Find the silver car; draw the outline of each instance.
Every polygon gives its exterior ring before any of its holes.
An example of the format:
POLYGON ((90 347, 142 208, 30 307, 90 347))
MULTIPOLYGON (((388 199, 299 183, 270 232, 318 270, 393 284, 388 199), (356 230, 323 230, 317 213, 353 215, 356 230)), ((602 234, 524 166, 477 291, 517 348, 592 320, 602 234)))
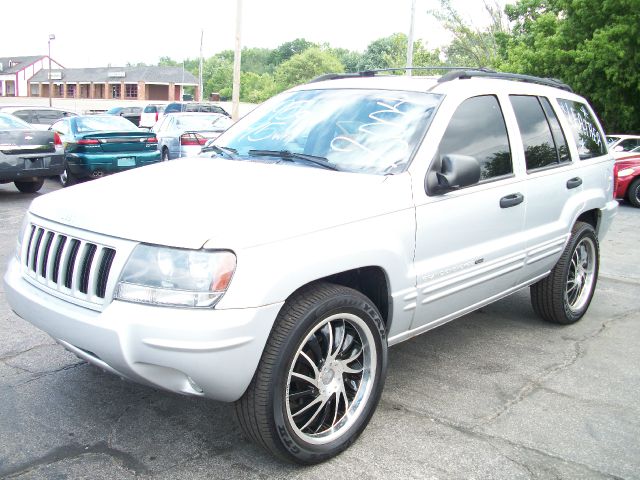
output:
POLYGON ((207 141, 217 137, 233 123, 231 119, 224 115, 213 113, 184 112, 186 113, 173 113, 165 115, 161 121, 152 129, 156 133, 158 140, 158 146, 164 161, 187 156, 194 156, 198 154, 207 141))

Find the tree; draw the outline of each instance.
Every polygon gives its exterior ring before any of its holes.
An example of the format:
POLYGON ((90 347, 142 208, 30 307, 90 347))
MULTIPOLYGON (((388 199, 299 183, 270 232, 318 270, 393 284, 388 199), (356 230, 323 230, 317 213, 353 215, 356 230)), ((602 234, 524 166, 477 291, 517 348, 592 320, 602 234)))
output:
POLYGON ((640 11, 636 0, 520 0, 514 5, 507 5, 505 11, 514 25, 506 47, 506 58, 501 68, 523 73, 560 78, 573 87, 576 91, 589 99, 603 121, 606 131, 623 132, 637 131, 640 127, 640 104, 637 99, 640 91, 640 11))
POLYGON ((285 43, 273 50, 269 58, 269 64, 274 68, 288 60, 295 55, 303 53, 306 50, 313 47, 318 47, 318 45, 301 38, 299 38, 285 43))
MULTIPOLYGON (((390 68, 401 68, 406 66, 407 48, 408 40, 406 35, 402 33, 396 33, 390 36, 378 39, 370 43, 362 56, 357 70, 368 70, 390 68)), ((429 51, 420 39, 414 42, 414 66, 440 65, 439 51, 429 51)))
POLYGON ((500 64, 504 56, 504 47, 509 33, 507 20, 497 3, 491 4, 486 0, 484 4, 485 10, 490 20, 488 27, 481 29, 468 24, 457 10, 452 6, 451 0, 440 0, 441 4, 440 10, 429 12, 453 35, 453 40, 444 50, 446 61, 448 65, 479 67, 495 67, 500 64))
POLYGON ((283 90, 308 81, 317 76, 328 73, 339 73, 344 72, 344 67, 338 58, 329 52, 312 47, 299 54, 294 55, 288 60, 277 67, 275 73, 275 78, 279 90, 283 90))

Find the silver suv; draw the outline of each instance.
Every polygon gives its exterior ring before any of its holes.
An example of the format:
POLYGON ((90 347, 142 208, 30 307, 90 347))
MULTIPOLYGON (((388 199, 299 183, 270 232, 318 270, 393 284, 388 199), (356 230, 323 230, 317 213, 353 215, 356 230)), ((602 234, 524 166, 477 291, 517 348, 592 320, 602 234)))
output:
POLYGON ((369 73, 328 76, 278 95, 251 112, 205 148, 201 158, 186 158, 137 169, 39 197, 32 202, 5 278, 5 292, 13 309, 84 360, 128 379, 185 394, 235 402, 238 421, 249 438, 281 458, 308 464, 322 461, 347 448, 366 427, 380 398, 386 373, 387 348, 529 286, 534 309, 544 320, 570 325, 584 316, 595 291, 599 261, 599 242, 611 224, 617 205, 613 197, 613 163, 600 125, 587 102, 558 81, 469 69, 438 77, 406 77, 369 73))

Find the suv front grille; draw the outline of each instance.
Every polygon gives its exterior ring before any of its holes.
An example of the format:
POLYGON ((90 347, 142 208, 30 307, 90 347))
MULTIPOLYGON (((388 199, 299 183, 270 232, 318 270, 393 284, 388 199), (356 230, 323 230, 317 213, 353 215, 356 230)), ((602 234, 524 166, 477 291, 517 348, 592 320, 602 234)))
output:
POLYGON ((36 281, 40 285, 71 297, 98 305, 104 305, 107 285, 111 268, 116 252, 114 248, 83 240, 32 224, 28 230, 22 263, 29 278, 36 281))

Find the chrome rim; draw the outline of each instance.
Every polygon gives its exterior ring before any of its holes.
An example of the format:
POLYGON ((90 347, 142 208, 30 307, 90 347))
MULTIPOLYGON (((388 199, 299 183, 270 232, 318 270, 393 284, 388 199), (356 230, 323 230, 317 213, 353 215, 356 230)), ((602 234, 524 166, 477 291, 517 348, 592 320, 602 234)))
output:
POLYGON ((377 357, 374 338, 367 324, 359 316, 343 313, 328 317, 315 327, 301 343, 295 355, 288 374, 286 393, 286 411, 290 425, 301 439, 312 444, 323 444, 333 441, 348 431, 360 416, 372 392, 373 383, 376 377, 377 357))
POLYGON ((569 308, 574 312, 580 311, 588 301, 593 285, 595 278, 596 251, 594 241, 590 238, 585 236, 576 246, 573 252, 569 268, 565 293, 565 299, 569 308))
POLYGON ((66 185, 68 177, 68 176, 67 172, 66 167, 62 174, 60 174, 60 180, 62 185, 66 185))
POLYGON ((162 161, 168 161, 169 159, 169 154, 167 150, 165 148, 162 152, 162 161))

